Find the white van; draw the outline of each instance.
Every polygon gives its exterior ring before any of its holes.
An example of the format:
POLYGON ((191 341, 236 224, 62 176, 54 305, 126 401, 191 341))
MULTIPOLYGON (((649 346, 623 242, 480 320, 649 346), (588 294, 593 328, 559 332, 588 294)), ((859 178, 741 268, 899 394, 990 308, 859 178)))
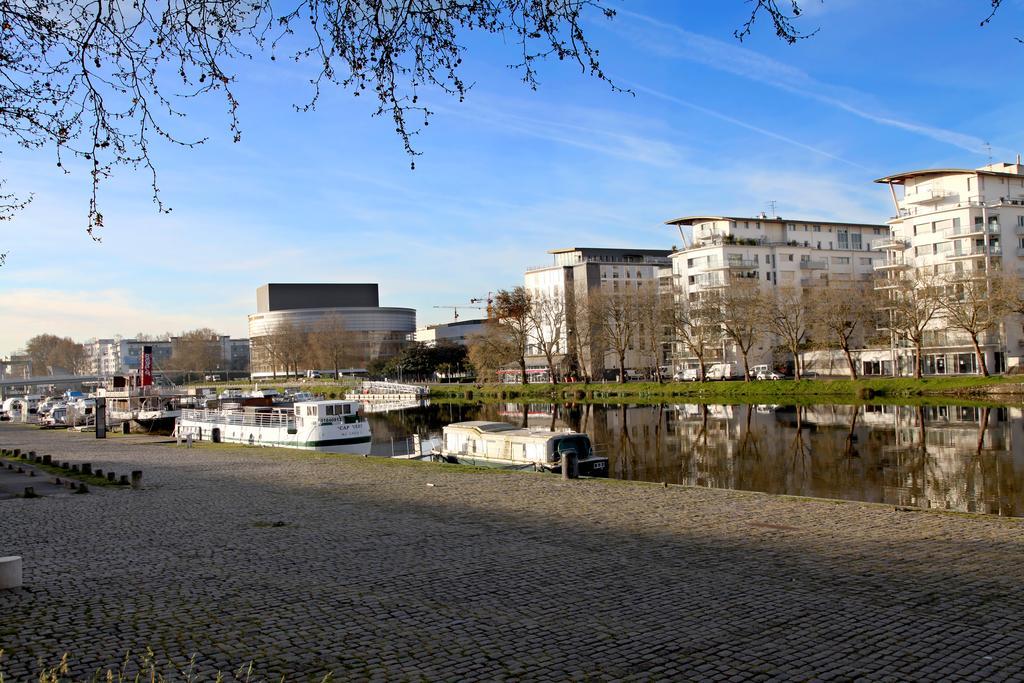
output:
POLYGON ((733 363, 716 363, 708 367, 707 372, 707 380, 727 380, 732 378, 733 374, 733 363))

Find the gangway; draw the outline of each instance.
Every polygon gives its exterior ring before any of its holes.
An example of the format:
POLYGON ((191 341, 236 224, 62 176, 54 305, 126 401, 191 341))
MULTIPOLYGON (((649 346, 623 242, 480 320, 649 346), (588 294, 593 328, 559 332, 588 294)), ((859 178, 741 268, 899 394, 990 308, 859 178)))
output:
POLYGON ((426 398, 429 394, 429 388, 425 386, 375 381, 365 381, 360 384, 359 390, 346 393, 346 399, 367 402, 382 402, 391 403, 409 401, 418 401, 426 398))

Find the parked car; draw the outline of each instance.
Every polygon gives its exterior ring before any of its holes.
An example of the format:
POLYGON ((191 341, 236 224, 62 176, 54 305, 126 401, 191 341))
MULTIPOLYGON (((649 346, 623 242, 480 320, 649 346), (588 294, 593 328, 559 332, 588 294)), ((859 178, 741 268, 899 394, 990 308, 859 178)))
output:
POLYGON ((758 381, 769 380, 779 380, 782 376, 778 373, 772 370, 770 366, 766 364, 752 366, 750 373, 753 378, 758 381))

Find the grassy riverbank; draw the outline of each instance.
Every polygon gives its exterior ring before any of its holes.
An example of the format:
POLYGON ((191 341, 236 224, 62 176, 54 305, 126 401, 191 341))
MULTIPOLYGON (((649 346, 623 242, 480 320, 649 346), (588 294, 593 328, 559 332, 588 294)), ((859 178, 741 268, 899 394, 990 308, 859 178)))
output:
POLYGON ((737 381, 719 382, 655 383, 651 382, 571 384, 537 384, 523 385, 489 384, 481 385, 443 384, 431 386, 431 397, 480 400, 497 399, 525 399, 598 400, 630 398, 667 400, 678 397, 708 399, 772 402, 812 398, 855 399, 951 396, 1013 400, 1024 397, 1024 377, 973 377, 909 378, 877 378, 852 380, 838 379, 832 380, 820 379, 749 382, 737 381))

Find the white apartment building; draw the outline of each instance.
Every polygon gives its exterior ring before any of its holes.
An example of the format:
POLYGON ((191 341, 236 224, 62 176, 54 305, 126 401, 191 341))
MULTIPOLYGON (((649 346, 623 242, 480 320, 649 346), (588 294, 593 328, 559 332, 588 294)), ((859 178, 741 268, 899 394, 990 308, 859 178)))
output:
MULTIPOLYGON (((887 258, 876 266, 880 276, 879 293, 883 294, 897 278, 977 273, 980 277, 995 272, 1021 273, 1024 262, 1024 170, 1019 155, 1015 163, 995 163, 976 169, 930 169, 907 172, 881 178, 874 182, 888 185, 896 214, 889 222, 892 238, 878 245, 887 258)), ((931 325, 922 354, 922 371, 927 374, 967 374, 979 372, 973 348, 965 335, 937 318, 931 325)), ((1005 319, 1000 330, 984 339, 983 349, 988 367, 993 373, 1020 365, 1024 349, 1024 331, 1021 317, 1013 314, 1005 319)), ((893 352, 894 361, 903 375, 913 370, 912 349, 896 348, 893 352)))
MULTIPOLYGON (((105 339, 95 339, 84 343, 89 359, 90 374, 108 376, 129 374, 138 370, 143 346, 152 346, 154 368, 159 371, 165 369, 173 354, 174 337, 169 341, 149 341, 116 337, 105 339)), ((250 351, 248 339, 233 339, 225 335, 214 342, 219 351, 224 370, 244 371, 249 369, 250 351)))
MULTIPOLYGON (((688 216, 670 220, 665 223, 677 228, 685 247, 671 254, 673 292, 676 296, 691 300, 705 290, 724 287, 737 280, 756 281, 765 291, 786 286, 802 291, 809 287, 871 279, 876 265, 885 261, 885 256, 873 250, 877 244, 888 239, 889 229, 885 225, 769 217, 763 214, 756 217, 719 216, 688 216)), ((784 361, 786 357, 773 358, 774 341, 766 335, 751 351, 749 361, 751 365, 784 361)), ((730 362, 742 369, 742 356, 733 345, 724 341, 709 362, 730 362)), ((675 344, 673 364, 678 369, 695 367, 696 363, 681 344, 675 344)))
MULTIPOLYGON (((592 339, 590 348, 581 353, 571 354, 568 324, 572 323, 577 304, 583 302, 595 288, 612 293, 651 282, 666 288, 670 282, 670 250, 599 248, 574 247, 550 250, 552 264, 527 268, 524 279, 525 289, 535 298, 552 297, 561 301, 567 316, 567 324, 562 327, 558 347, 558 353, 566 371, 572 371, 569 364, 574 356, 578 362, 587 362, 592 367, 575 369, 597 379, 617 372, 618 362, 614 354, 602 347, 596 338, 592 339)), ((643 340, 638 340, 626 357, 626 369, 647 369, 655 362, 664 365, 667 350, 647 348, 643 340)), ((536 375, 536 381, 548 381, 546 360, 538 346, 534 345, 528 351, 528 372, 536 375)))

